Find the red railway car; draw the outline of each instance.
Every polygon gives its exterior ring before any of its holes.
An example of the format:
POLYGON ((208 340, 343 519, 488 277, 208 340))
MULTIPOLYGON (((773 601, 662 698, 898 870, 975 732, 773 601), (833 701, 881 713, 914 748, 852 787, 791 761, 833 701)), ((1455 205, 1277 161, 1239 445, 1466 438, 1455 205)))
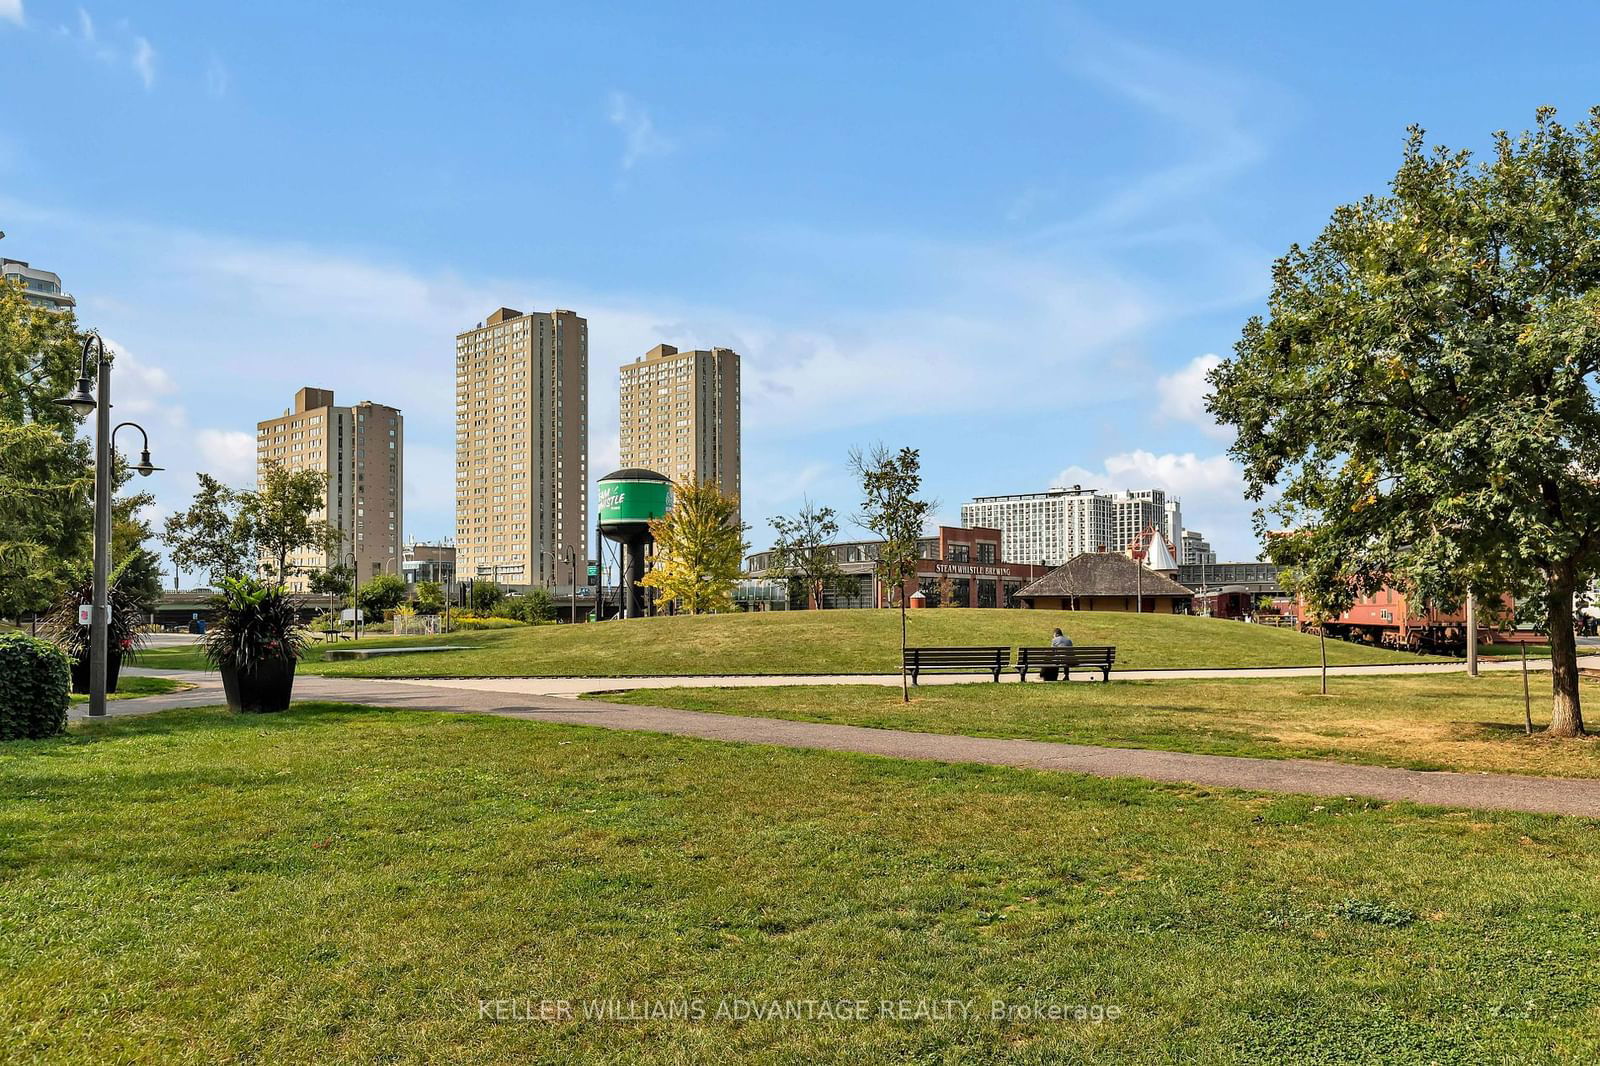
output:
MULTIPOLYGON (((1448 612, 1428 605, 1412 605, 1403 592, 1386 586, 1371 595, 1363 596, 1348 610, 1326 623, 1327 635, 1351 641, 1418 652, 1447 652, 1464 653, 1466 645, 1466 620, 1464 607, 1448 612)), ((1479 644, 1491 640, 1496 627, 1493 608, 1479 607, 1479 644)), ((1514 606, 1512 598, 1507 594, 1500 605, 1504 617, 1509 617, 1514 606)), ((1299 613, 1303 620, 1307 614, 1303 602, 1299 613)), ((1315 629, 1314 625, 1302 622, 1302 629, 1315 629)))

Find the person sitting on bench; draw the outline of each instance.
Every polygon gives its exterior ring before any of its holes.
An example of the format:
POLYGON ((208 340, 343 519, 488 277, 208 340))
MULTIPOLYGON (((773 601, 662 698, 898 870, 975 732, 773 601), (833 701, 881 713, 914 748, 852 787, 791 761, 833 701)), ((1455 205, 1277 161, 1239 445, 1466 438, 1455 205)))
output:
POLYGON ((1049 645, 1054 648, 1065 648, 1073 646, 1073 642, 1069 637, 1065 636, 1060 628, 1055 628, 1049 645))

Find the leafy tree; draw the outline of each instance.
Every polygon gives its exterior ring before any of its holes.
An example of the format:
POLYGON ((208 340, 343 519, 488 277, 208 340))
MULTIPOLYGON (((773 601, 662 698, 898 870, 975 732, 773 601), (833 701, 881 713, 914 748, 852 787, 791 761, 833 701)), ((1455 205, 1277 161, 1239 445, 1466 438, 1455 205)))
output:
POLYGON ((204 573, 209 583, 217 585, 225 578, 250 576, 256 568, 258 557, 251 525, 242 513, 243 493, 229 488, 209 474, 199 473, 199 487, 187 511, 167 516, 162 538, 175 565, 182 569, 204 573))
POLYGON ((144 545, 154 535, 150 525, 138 513, 154 503, 154 496, 146 491, 113 499, 112 512, 111 565, 120 575, 119 587, 123 595, 140 610, 150 611, 160 599, 162 588, 162 570, 159 556, 144 545))
POLYGON ((342 598, 350 594, 353 570, 342 562, 335 566, 311 571, 308 575, 308 588, 313 594, 329 596, 329 626, 333 625, 335 620, 333 605, 335 598, 342 598))
POLYGON ((506 597, 497 604, 493 611, 494 616, 508 618, 527 623, 549 622, 555 618, 555 605, 549 590, 543 587, 535 587, 519 595, 506 597))
POLYGON ((649 523, 656 545, 654 567, 639 584, 661 590, 662 595, 690 614, 734 609, 732 593, 739 579, 746 544, 742 536, 748 527, 738 521, 738 497, 723 493, 713 480, 674 484, 672 504, 666 515, 649 523))
POLYGON ((904 652, 906 644, 906 584, 915 578, 920 532, 937 503, 916 498, 921 488, 920 457, 917 449, 902 448, 896 453, 880 443, 868 451, 857 448, 850 452, 850 465, 861 481, 863 501, 858 522, 882 539, 876 569, 884 587, 890 590, 898 601, 901 613, 902 679, 903 700, 909 703, 909 689, 904 668, 904 652))
POLYGON ((1368 593, 1388 582, 1427 602, 1454 606, 1472 589, 1486 603, 1510 592, 1535 591, 1547 605, 1553 664, 1551 735, 1576 736, 1583 732, 1572 618, 1574 592, 1600 567, 1600 416, 1595 381, 1600 368, 1600 110, 1571 130, 1542 108, 1535 129, 1517 136, 1496 134, 1493 157, 1477 164, 1468 153, 1425 148, 1422 130, 1412 128, 1390 192, 1339 208, 1310 247, 1293 246, 1275 266, 1268 315, 1249 320, 1231 358, 1213 371, 1210 411, 1239 432, 1231 453, 1243 465, 1252 499, 1276 489, 1278 502, 1257 512, 1258 530, 1272 523, 1297 535, 1268 538, 1269 555, 1336 600, 1341 586, 1368 593))
POLYGON ((505 590, 497 583, 491 580, 472 580, 469 585, 469 606, 473 609, 483 612, 490 612, 505 597, 505 590))
POLYGON ((862 595, 862 582, 859 575, 851 574, 840 574, 832 579, 832 586, 837 596, 844 599, 853 599, 862 595))
POLYGON ((425 615, 439 614, 443 611, 445 603, 445 595, 441 583, 434 581, 422 581, 417 584, 414 606, 418 614, 425 615))
POLYGON ((839 529, 832 507, 815 508, 809 500, 804 500, 798 513, 794 517, 780 516, 771 519, 770 524, 777 535, 771 551, 770 573, 776 578, 790 580, 791 587, 798 586, 803 597, 818 609, 823 609, 823 590, 826 584, 840 575, 840 568, 832 545, 839 529))
POLYGON ((288 555, 305 547, 331 553, 341 545, 339 532, 313 515, 325 506, 326 475, 312 470, 288 471, 278 462, 269 462, 255 489, 233 490, 207 474, 198 474, 199 487, 187 511, 167 517, 162 538, 177 566, 206 573, 214 584, 225 577, 249 576, 260 570, 281 585, 289 575, 288 555))
POLYGON ((370 620, 381 617, 382 613, 396 608, 406 601, 407 589, 405 581, 396 575, 388 574, 380 574, 360 585, 357 596, 364 617, 370 620))
POLYGON ((0 281, 0 616, 14 616, 46 608, 65 586, 70 566, 91 553, 93 531, 91 454, 88 441, 77 437, 76 415, 53 401, 68 392, 76 380, 83 338, 70 311, 58 312, 29 305, 18 282, 0 281))
POLYGON ((311 547, 325 553, 337 550, 341 542, 340 534, 325 521, 311 517, 326 504, 326 475, 320 471, 308 470, 289 471, 280 463, 271 460, 266 466, 254 491, 241 494, 240 516, 248 525, 258 550, 272 568, 271 575, 281 585, 289 575, 288 555, 298 550, 311 547))
POLYGON ((0 419, 0 617, 13 617, 47 608, 66 583, 72 563, 89 555, 92 546, 93 516, 88 502, 93 488, 93 476, 83 442, 65 438, 54 428, 39 423, 19 424, 0 419))

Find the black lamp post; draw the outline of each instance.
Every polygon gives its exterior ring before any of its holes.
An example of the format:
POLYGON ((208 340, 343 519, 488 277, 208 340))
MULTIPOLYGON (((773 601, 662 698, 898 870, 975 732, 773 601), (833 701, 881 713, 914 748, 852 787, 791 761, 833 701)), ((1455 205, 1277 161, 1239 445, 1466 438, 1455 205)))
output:
POLYGON ((353 623, 354 627, 354 639, 358 642, 360 637, 362 613, 359 601, 359 576, 357 559, 353 551, 345 554, 341 562, 348 562, 351 574, 353 623))
POLYGON ((143 439, 141 461, 131 469, 146 477, 160 469, 152 464, 146 431, 136 423, 124 422, 113 428, 111 424, 110 358, 99 335, 92 332, 85 337, 80 360, 80 372, 75 391, 55 401, 81 417, 93 411, 96 415, 93 562, 93 586, 90 619, 90 690, 89 717, 105 716, 109 649, 108 628, 108 591, 112 510, 111 457, 115 432, 127 426, 138 429, 143 439), (95 358, 96 378, 92 382, 89 369, 92 350, 95 358))

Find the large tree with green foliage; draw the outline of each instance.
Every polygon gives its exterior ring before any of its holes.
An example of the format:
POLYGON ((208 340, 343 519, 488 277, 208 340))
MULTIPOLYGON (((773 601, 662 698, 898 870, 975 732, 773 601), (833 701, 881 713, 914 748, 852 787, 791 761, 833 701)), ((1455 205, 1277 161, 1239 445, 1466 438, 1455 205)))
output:
POLYGON ((1600 366, 1600 110, 1569 130, 1545 108, 1530 133, 1496 136, 1492 156, 1479 163, 1467 152, 1425 148, 1422 130, 1412 129, 1390 191, 1337 209, 1323 233, 1308 247, 1293 246, 1275 266, 1268 314, 1248 321, 1232 358, 1213 371, 1210 410, 1239 433, 1231 454, 1243 465, 1253 499, 1276 490, 1277 500, 1256 515, 1270 552, 1329 608, 1390 582, 1433 604, 1457 605, 1470 588, 1492 602, 1503 592, 1535 591, 1546 603, 1553 661, 1551 735, 1583 733, 1572 622, 1574 592, 1600 565, 1600 416, 1595 385, 1600 366))
POLYGON ((853 449, 850 454, 850 463, 862 486, 863 501, 858 522, 882 539, 876 568, 883 586, 892 592, 899 605, 901 626, 903 700, 909 703, 909 691, 904 664, 906 641, 906 583, 914 579, 922 529, 937 503, 917 498, 921 488, 920 451, 907 447, 894 451, 879 443, 869 450, 853 449))
POLYGON ((654 566, 639 584, 659 590, 664 597, 689 614, 730 610, 734 607, 732 593, 739 579, 746 544, 743 535, 747 527, 738 521, 738 498, 723 492, 714 480, 676 482, 668 514, 649 523, 656 545, 654 566))
POLYGON ((823 608, 823 592, 827 583, 838 578, 841 572, 833 546, 839 527, 832 508, 815 506, 806 499, 795 516, 778 516, 769 520, 777 536, 770 552, 769 574, 775 578, 786 579, 801 590, 801 594, 818 609, 823 608))
POLYGON ((64 586, 70 567, 90 554, 92 543, 92 463, 88 442, 77 437, 78 425, 72 411, 53 402, 69 391, 77 375, 82 339, 72 313, 39 308, 27 302, 19 283, 0 280, 0 618, 45 609, 64 586))
POLYGON ((325 507, 327 479, 323 472, 306 469, 291 471, 278 462, 269 461, 262 472, 255 490, 243 494, 240 515, 248 524, 258 550, 277 581, 282 584, 289 575, 288 555, 308 547, 324 553, 335 551, 341 546, 341 535, 325 521, 312 516, 325 507))
POLYGON ((175 563, 184 569, 205 572, 213 582, 262 571, 280 584, 290 575, 289 554, 307 547, 328 553, 341 547, 339 532, 314 515, 324 507, 326 479, 323 473, 309 470, 290 471, 274 461, 265 467, 256 489, 233 490, 208 474, 198 474, 199 487, 187 511, 167 516, 163 537, 175 563))

